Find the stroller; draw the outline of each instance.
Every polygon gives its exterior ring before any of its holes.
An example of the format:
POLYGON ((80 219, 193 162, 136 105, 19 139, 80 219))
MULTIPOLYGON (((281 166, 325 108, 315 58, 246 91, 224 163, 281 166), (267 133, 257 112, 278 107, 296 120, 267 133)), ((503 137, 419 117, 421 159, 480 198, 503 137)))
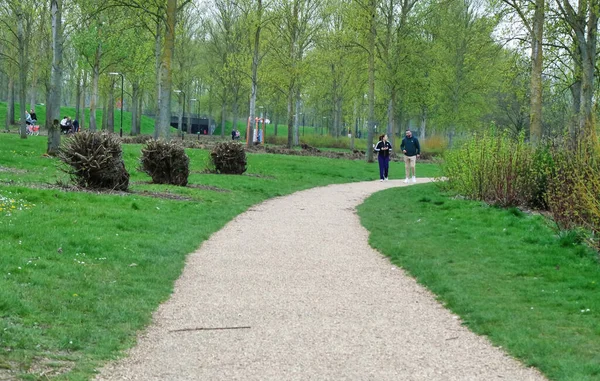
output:
POLYGON ((40 127, 39 125, 29 124, 28 124, 26 128, 26 134, 29 135, 37 136, 39 135, 40 127))
POLYGON ((35 135, 35 136, 39 135, 40 127, 41 126, 37 125, 36 126, 37 120, 33 119, 27 113, 26 126, 26 134, 29 135, 35 135))

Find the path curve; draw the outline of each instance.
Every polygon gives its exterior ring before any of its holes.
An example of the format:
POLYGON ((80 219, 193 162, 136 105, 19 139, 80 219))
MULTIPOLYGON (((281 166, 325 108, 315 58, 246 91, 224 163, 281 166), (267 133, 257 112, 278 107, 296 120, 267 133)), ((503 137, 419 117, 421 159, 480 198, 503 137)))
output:
POLYGON ((267 201, 240 215, 204 242, 200 249, 191 255, 170 299, 159 307, 149 328, 140 335, 137 346, 128 352, 127 357, 102 369, 97 380, 340 380, 546 380, 536 370, 525 367, 461 325, 459 319, 439 304, 430 293, 368 245, 368 233, 360 224, 355 208, 369 195, 384 188, 405 185, 401 180, 333 185, 299 192, 267 201))

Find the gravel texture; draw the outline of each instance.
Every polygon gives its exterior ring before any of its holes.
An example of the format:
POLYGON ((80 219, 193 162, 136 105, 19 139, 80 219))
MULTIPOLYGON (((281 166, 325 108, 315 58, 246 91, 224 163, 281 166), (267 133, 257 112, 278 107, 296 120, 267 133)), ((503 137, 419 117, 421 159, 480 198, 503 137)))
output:
POLYGON ((385 188, 407 185, 400 180, 335 185, 299 192, 258 205, 234 219, 189 256, 183 273, 176 283, 172 297, 157 309, 152 324, 139 337, 137 346, 130 350, 125 358, 102 368, 96 380, 460 380, 546 380, 537 370, 525 367, 461 325, 460 320, 438 303, 430 292, 368 245, 368 233, 360 224, 355 208, 370 194, 385 188))

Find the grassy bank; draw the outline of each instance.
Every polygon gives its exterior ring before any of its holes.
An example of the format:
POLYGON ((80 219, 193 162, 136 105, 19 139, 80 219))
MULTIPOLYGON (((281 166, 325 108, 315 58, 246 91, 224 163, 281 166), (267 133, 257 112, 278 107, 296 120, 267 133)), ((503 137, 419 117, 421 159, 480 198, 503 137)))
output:
POLYGON ((596 253, 588 247, 578 244, 576 235, 558 234, 550 227, 542 216, 526 214, 515 208, 506 210, 490 207, 480 202, 455 199, 440 192, 434 184, 424 186, 392 189, 374 195, 358 208, 362 223, 370 232, 370 244, 390 257, 393 263, 404 268, 421 283, 438 295, 441 302, 462 317, 465 325, 475 332, 488 336, 493 343, 502 347, 528 365, 536 366, 551 379, 580 381, 600 379, 600 296, 600 267, 596 253))

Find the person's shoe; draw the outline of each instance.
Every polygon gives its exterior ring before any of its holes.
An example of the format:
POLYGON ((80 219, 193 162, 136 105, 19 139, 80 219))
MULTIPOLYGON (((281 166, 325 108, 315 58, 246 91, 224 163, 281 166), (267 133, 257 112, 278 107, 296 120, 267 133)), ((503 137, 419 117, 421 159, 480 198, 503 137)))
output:
POLYGON ((380 179, 380 182, 383 182, 384 180, 385 179, 380 179))
POLYGON ((383 180, 388 181, 388 177, 384 177, 386 178, 383 180))
POLYGON ((416 178, 414 175, 412 178, 412 183, 416 183, 416 178))
POLYGON ((404 181, 404 183, 409 183, 409 178, 406 178, 404 181))

